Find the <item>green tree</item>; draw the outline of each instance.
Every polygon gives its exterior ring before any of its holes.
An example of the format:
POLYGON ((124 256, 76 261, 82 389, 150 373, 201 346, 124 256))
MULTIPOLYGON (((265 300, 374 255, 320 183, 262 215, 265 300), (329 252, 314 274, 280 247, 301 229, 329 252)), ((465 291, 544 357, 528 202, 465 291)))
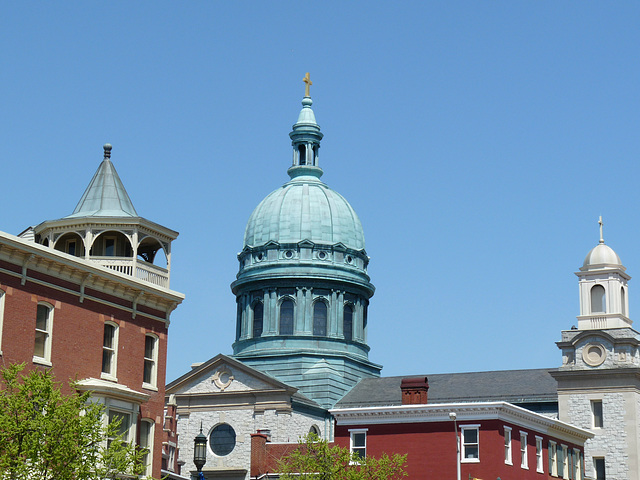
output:
POLYGON ((317 480, 397 480, 407 476, 404 466, 406 461, 406 455, 395 454, 390 457, 384 453, 379 459, 369 456, 362 458, 346 449, 337 445, 332 445, 311 433, 299 441, 299 447, 291 453, 281 459, 278 465, 281 480, 298 480, 302 479, 317 480))
POLYGON ((118 421, 105 426, 103 421, 104 405, 91 401, 89 392, 64 395, 50 372, 31 371, 23 375, 24 365, 12 365, 0 369, 0 480, 24 480, 36 478, 40 480, 98 480, 120 478, 124 475, 139 475, 144 469, 141 460, 145 452, 126 442, 118 434, 118 421))

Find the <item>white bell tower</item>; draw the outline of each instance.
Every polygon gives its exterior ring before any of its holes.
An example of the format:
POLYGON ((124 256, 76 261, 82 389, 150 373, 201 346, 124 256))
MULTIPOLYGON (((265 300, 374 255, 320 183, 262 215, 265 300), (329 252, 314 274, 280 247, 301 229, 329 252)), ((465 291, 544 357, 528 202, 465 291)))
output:
POLYGON ((580 314, 577 318, 579 330, 605 329, 630 327, 632 323, 629 317, 628 304, 628 281, 631 277, 625 273, 626 268, 622 264, 620 259, 613 249, 604 244, 602 216, 599 220, 600 230, 600 243, 588 253, 580 270, 575 274, 579 277, 580 299, 580 314))

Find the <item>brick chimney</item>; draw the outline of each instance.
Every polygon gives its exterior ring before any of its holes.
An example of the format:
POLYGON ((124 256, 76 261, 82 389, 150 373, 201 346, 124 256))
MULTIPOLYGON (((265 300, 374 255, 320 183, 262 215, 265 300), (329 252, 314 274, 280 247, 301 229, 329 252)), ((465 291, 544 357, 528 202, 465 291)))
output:
POLYGON ((413 378, 403 378, 401 383, 402 399, 402 405, 419 404, 427 404, 427 394, 429 387, 427 377, 415 377, 413 378))
POLYGON ((256 477, 267 472, 267 443, 268 439, 266 434, 261 433, 251 434, 251 460, 250 473, 251 477, 256 477))

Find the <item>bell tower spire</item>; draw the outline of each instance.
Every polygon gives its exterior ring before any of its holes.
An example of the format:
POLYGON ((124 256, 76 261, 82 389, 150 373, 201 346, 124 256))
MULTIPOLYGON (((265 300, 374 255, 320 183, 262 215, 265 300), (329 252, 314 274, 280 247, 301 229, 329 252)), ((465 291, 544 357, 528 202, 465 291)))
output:
POLYGON ((629 327, 632 323, 629 317, 628 308, 628 281, 631 277, 625 272, 626 268, 622 264, 620 259, 613 249, 606 245, 603 238, 603 223, 601 215, 598 222, 600 233, 599 243, 588 253, 580 270, 575 274, 579 277, 580 293, 580 313, 578 317, 578 330, 586 330, 629 327))
POLYGON ((293 130, 289 135, 292 141, 293 151, 293 160, 292 167, 288 169, 288 173, 292 179, 301 176, 309 176, 320 178, 323 174, 322 170, 319 166, 319 158, 318 153, 321 139, 324 138, 316 121, 314 113, 311 107, 313 102, 310 96, 310 87, 312 83, 308 72, 303 79, 305 85, 305 95, 302 101, 303 108, 300 112, 297 122, 292 126, 293 130))

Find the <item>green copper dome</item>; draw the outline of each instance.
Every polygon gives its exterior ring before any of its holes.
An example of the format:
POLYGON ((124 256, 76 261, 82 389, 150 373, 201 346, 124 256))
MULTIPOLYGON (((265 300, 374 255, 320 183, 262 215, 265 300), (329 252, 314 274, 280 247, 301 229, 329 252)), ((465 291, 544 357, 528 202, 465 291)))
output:
POLYGON ((339 194, 315 177, 303 175, 293 179, 267 196, 255 209, 247 224, 244 237, 244 245, 253 247, 263 245, 270 241, 282 243, 296 243, 303 240, 308 240, 314 243, 331 245, 339 243, 355 250, 361 250, 365 248, 364 234, 360 220, 350 204, 339 194))
POLYGON ((255 209, 250 217, 245 230, 244 246, 257 247, 272 241, 280 243, 295 243, 305 240, 318 244, 333 245, 341 243, 346 247, 356 250, 364 250, 365 246, 364 234, 360 220, 350 204, 338 193, 332 190, 319 179, 322 175, 322 170, 318 165, 318 150, 322 134, 311 109, 312 101, 307 95, 302 102, 303 107, 290 135, 294 149, 294 165, 288 169, 291 180, 267 196, 255 209))

